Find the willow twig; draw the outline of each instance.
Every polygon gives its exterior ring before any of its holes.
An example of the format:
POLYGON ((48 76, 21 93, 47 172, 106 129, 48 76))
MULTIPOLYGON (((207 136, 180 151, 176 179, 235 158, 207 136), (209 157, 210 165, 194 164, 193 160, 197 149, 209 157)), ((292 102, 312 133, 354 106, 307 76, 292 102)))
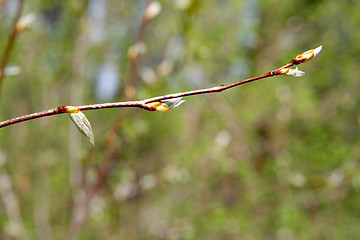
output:
MULTIPOLYGON (((160 102, 165 100, 203 94, 220 92, 243 84, 262 79, 274 76, 281 75, 302 76, 304 73, 295 69, 289 69, 289 67, 302 63, 309 60, 316 55, 321 51, 321 47, 318 48, 310 50, 298 55, 294 58, 288 63, 281 67, 269 72, 250 78, 245 79, 228 85, 222 85, 209 88, 195 90, 183 92, 176 93, 135 101, 130 101, 107 103, 87 105, 77 106, 75 107, 80 111, 101 109, 108 108, 116 108, 131 107, 142 108, 146 110, 153 111, 158 110, 152 107, 149 103, 160 102)), ((65 113, 69 113, 66 108, 68 106, 60 106, 55 108, 48 110, 26 115, 0 122, 0 128, 21 122, 26 121, 37 118, 59 114, 65 113)))

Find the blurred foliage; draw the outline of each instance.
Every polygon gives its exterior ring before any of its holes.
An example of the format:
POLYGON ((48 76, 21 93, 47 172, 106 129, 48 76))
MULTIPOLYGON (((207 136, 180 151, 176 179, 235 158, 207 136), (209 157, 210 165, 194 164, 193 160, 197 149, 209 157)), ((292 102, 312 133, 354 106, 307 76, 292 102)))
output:
MULTIPOLYGON (((136 98, 140 99, 170 93, 230 83, 266 72, 282 65, 301 52, 322 45, 324 50, 313 60, 298 67, 307 73, 303 78, 279 77, 263 80, 217 94, 188 97, 183 105, 167 113, 148 112, 137 109, 109 109, 85 112, 94 129, 96 144, 94 149, 72 124, 69 118, 61 115, 20 123, 0 130, 1 178, 14 193, 20 211, 19 215, 29 239, 65 239, 74 212, 77 193, 92 186, 96 180, 96 170, 104 160, 107 147, 106 136, 117 118, 120 125, 107 182, 90 203, 89 215, 79 230, 78 239, 276 239, 283 240, 356 239, 360 237, 360 153, 359 146, 360 72, 360 0, 315 0, 289 1, 275 0, 206 0, 159 0, 162 7, 160 14, 151 20, 144 34, 145 51, 138 59, 136 75, 136 98)), ((78 105, 120 100, 129 72, 128 49, 133 45, 139 30, 145 1, 113 0, 64 1, 27 0, 23 14, 33 12, 38 17, 30 29, 19 35, 9 63, 20 66, 21 74, 4 78, 0 100, 0 115, 2 120, 63 105, 78 105), (111 75, 116 81, 105 82, 111 75)), ((18 229, 4 207, 7 191, 2 191, 0 213, 0 239, 18 239, 18 229)), ((4 49, 18 1, 8 0, 1 10, 0 49, 4 49)))

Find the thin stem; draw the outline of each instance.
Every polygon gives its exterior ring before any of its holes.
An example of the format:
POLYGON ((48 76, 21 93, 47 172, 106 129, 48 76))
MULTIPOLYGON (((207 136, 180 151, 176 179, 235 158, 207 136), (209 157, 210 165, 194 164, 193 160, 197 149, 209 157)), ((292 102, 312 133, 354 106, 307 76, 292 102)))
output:
POLYGON ((270 73, 272 72, 269 72, 255 77, 243 80, 240 81, 232 84, 226 85, 222 85, 214 87, 196 90, 171 94, 152 98, 144 100, 147 103, 159 101, 167 99, 183 97, 194 95, 204 94, 209 93, 220 92, 233 87, 243 84, 253 81, 268 77, 275 76, 270 73))
MULTIPOLYGON (((173 98, 184 97, 209 93, 214 93, 219 92, 253 81, 270 77, 277 75, 280 75, 280 71, 281 69, 290 67, 294 65, 294 61, 292 59, 289 63, 275 70, 250 78, 246 79, 227 85, 222 85, 214 87, 202 89, 183 92, 160 96, 155 97, 137 101, 131 101, 108 103, 96 104, 88 105, 76 106, 79 110, 83 111, 88 110, 94 110, 98 109, 111 108, 134 107, 141 108, 148 110, 153 110, 148 108, 146 104, 149 103, 173 98)), ((21 122, 26 121, 37 118, 49 116, 58 114, 67 113, 61 107, 57 107, 52 109, 31 114, 22 116, 4 121, 0 123, 0 128, 21 122)))
POLYGON ((0 128, 3 127, 21 122, 26 121, 33 119, 39 118, 52 115, 59 114, 56 110, 56 108, 55 108, 53 109, 52 109, 35 113, 21 116, 19 117, 7 120, 0 123, 0 128))
MULTIPOLYGON (((142 100, 138 101, 131 101, 119 102, 109 103, 95 104, 89 105, 77 106, 75 107, 82 111, 87 110, 93 110, 107 108, 114 108, 131 107, 135 107, 144 108, 144 102, 147 100, 142 100)), ((0 122, 0 126, 1 128, 1 124, 0 122)))
POLYGON ((210 93, 220 92, 234 87, 240 85, 254 81, 265 78, 270 77, 277 75, 281 75, 278 73, 281 69, 290 67, 294 65, 293 61, 292 59, 289 63, 275 70, 250 78, 242 80, 239 81, 228 85, 222 85, 214 87, 209 88, 190 91, 171 94, 152 98, 143 100, 146 103, 154 102, 173 98, 185 97, 187 96, 203 94, 210 93))

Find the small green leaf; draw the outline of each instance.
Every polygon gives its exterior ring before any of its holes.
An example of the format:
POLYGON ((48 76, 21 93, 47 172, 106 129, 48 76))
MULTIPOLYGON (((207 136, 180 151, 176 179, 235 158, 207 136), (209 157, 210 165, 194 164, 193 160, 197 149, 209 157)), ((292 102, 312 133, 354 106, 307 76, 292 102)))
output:
POLYGON ((90 123, 84 114, 80 111, 76 112, 78 113, 71 113, 70 116, 71 119, 74 123, 78 129, 83 135, 87 137, 90 142, 95 146, 94 139, 95 141, 93 131, 90 123))

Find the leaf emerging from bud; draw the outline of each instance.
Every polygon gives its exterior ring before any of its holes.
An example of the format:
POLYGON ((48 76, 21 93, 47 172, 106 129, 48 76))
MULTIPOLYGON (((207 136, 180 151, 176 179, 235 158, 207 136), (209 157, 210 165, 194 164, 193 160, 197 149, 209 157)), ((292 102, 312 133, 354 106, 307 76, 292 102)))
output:
POLYGON ((180 97, 179 98, 175 98, 163 100, 160 101, 147 103, 146 105, 150 110, 154 111, 165 112, 175 108, 182 104, 182 103, 186 101, 181 99, 183 98, 180 97))
POLYGON ((95 142, 93 131, 90 123, 84 114, 80 111, 77 112, 71 113, 70 112, 70 117, 73 122, 80 132, 94 145, 95 145, 94 140, 95 142))
POLYGON ((305 75, 305 72, 298 70, 297 66, 295 69, 286 68, 282 69, 281 70, 281 74, 284 75, 297 77, 301 77, 301 76, 305 75))
POLYGON ((179 106, 186 101, 181 99, 183 98, 180 97, 179 98, 175 98, 163 100, 161 102, 166 105, 171 109, 173 109, 179 106))

